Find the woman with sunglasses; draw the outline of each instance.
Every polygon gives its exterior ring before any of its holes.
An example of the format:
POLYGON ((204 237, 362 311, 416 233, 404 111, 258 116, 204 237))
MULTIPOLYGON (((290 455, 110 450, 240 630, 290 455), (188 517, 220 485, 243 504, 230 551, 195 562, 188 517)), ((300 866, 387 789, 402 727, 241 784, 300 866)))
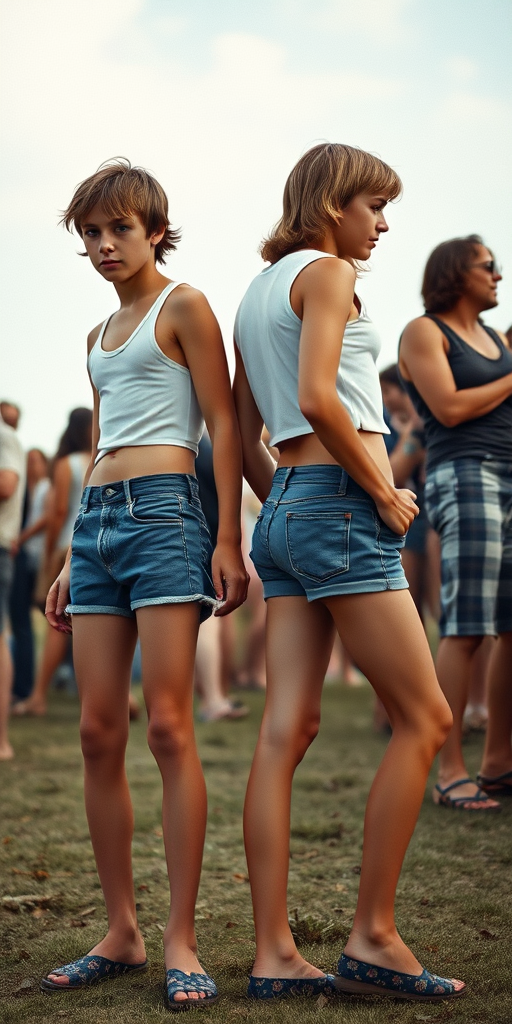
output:
POLYGON ((427 444, 427 475, 425 498, 429 519, 441 538, 442 573, 440 639, 436 670, 455 721, 440 755, 438 781, 433 792, 434 802, 440 806, 481 813, 501 810, 495 795, 512 795, 512 689, 509 682, 512 659, 512 358, 505 336, 483 324, 481 314, 497 305, 497 285, 502 276, 492 253, 477 234, 440 243, 426 263, 422 292, 426 313, 408 324, 401 339, 399 366, 405 385, 425 425, 427 444), (462 718, 466 703, 471 657, 486 635, 498 635, 488 680, 489 721, 482 769, 475 784, 468 776, 462 752, 462 718))

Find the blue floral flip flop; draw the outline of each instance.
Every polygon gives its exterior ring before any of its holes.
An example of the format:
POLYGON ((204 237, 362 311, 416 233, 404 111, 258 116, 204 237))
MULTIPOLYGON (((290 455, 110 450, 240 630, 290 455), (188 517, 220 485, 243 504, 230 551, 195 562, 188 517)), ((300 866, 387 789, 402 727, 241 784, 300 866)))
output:
POLYGON ((347 994, 385 996, 415 1001, 438 1001, 462 996, 466 988, 465 984, 455 979, 446 979, 430 973, 424 969, 421 975, 414 975, 382 968, 371 964, 354 959, 343 954, 338 962, 338 974, 334 980, 337 991, 347 994))
POLYGON ((337 994, 334 985, 335 979, 333 975, 326 975, 322 977, 295 979, 281 979, 250 976, 247 994, 250 998, 261 999, 268 999, 298 997, 314 997, 322 994, 326 996, 337 994))
POLYGON ((114 961, 98 955, 88 955, 61 967, 52 970, 48 973, 69 978, 69 984, 60 984, 53 981, 47 976, 40 981, 40 987, 42 992, 70 991, 85 988, 103 981, 115 978, 128 973, 145 971, 148 965, 148 961, 138 964, 128 964, 114 961))
POLYGON ((166 977, 164 985, 164 996, 167 1009, 173 1012, 178 1012, 190 1009, 192 1007, 198 1009, 208 1006, 216 1002, 218 998, 217 988, 212 978, 205 973, 192 972, 188 974, 179 970, 168 969, 166 973, 166 977), (198 999, 188 998, 177 1002, 174 997, 179 992, 187 993, 194 992, 200 994, 198 999), (204 993, 202 999, 200 993, 204 993))

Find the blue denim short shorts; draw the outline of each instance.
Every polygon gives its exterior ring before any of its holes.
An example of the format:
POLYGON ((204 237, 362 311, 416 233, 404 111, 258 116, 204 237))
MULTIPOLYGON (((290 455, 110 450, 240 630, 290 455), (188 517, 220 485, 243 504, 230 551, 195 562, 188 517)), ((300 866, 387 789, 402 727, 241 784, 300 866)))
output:
POLYGON ((185 474, 158 474, 85 488, 74 528, 72 543, 70 601, 67 610, 73 614, 112 614, 134 618, 136 609, 147 606, 199 601, 201 622, 218 605, 211 577, 212 544, 200 502, 196 477, 185 474))
POLYGON ((277 469, 271 491, 261 510, 254 529, 251 556, 263 584, 265 599, 280 596, 306 596, 308 601, 344 594, 406 589, 408 585, 401 563, 400 552, 406 537, 396 535, 382 520, 371 497, 337 465, 311 465, 277 469))

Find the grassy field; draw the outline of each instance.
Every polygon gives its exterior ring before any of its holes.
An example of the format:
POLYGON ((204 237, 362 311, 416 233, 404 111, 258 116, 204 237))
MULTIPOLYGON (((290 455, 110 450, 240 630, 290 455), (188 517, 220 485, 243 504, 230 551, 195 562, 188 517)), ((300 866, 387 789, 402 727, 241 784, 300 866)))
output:
MULTIPOLYGON (((241 832, 241 805, 263 702, 261 695, 250 695, 251 716, 242 722, 198 725, 198 736, 209 792, 209 823, 198 911, 200 956, 215 978, 223 998, 205 1014, 209 1022, 227 1022, 342 1020, 352 1024, 417 1021, 504 1024, 512 1022, 511 801, 498 816, 465 815, 433 807, 427 795, 398 889, 397 916, 401 933, 428 969, 466 980, 469 993, 464 1000, 439 1004, 343 999, 323 1005, 301 1001, 250 1005, 244 994, 254 950, 249 893, 241 832)), ((146 747, 144 721, 133 723, 127 761, 137 819, 133 850, 140 919, 147 943, 150 968, 147 974, 74 994, 40 995, 37 980, 52 967, 85 954, 104 933, 105 917, 84 816, 76 700, 54 693, 47 720, 16 720, 11 731, 17 759, 0 765, 0 869, 2 880, 0 915, 0 1021, 4 1024, 43 1024, 69 1020, 77 1024, 156 1024, 170 1019, 162 1000, 163 968, 161 946, 167 894, 160 820, 160 788, 158 771, 146 747)), ((334 970, 356 903, 364 803, 386 740, 371 733, 371 693, 368 687, 350 689, 336 684, 325 687, 323 719, 320 735, 297 772, 293 808, 289 907, 302 951, 321 968, 334 970)), ((478 767, 482 739, 473 736, 467 744, 467 759, 472 772, 478 767)))

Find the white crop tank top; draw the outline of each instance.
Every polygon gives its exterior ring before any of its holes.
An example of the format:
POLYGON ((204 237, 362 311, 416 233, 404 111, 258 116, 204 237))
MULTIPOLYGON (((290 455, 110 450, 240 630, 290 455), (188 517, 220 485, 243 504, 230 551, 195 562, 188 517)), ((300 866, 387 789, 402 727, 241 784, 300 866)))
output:
MULTIPOLYGON (((310 249, 291 253, 264 269, 251 283, 238 309, 235 325, 235 342, 241 354, 249 383, 262 418, 270 434, 270 444, 275 445, 284 440, 314 432, 313 428, 300 411, 298 399, 299 344, 302 322, 293 311, 290 301, 291 288, 297 276, 307 265, 321 258, 335 258, 330 254, 310 249)), ((359 317, 347 323, 344 330, 341 358, 336 380, 337 393, 356 428, 379 433, 390 433, 383 418, 383 406, 376 361, 380 348, 380 339, 363 305, 359 317)))
POLYGON ((99 417, 100 436, 96 464, 108 451, 129 446, 158 445, 174 445, 191 449, 197 455, 199 442, 204 428, 204 422, 189 370, 165 355, 156 341, 155 326, 160 311, 167 297, 181 282, 173 282, 164 288, 151 308, 125 343, 112 351, 102 349, 102 340, 110 318, 103 323, 97 341, 89 353, 88 365, 92 381, 100 396, 99 417))

